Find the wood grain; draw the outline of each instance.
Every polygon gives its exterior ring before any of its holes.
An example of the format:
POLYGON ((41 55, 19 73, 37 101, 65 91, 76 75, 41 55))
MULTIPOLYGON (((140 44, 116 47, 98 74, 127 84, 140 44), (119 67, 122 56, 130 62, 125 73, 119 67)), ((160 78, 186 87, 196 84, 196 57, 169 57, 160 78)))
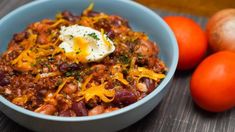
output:
POLYGON ((216 12, 217 11, 226 8, 235 8, 235 1, 233 0, 135 0, 145 5, 150 6, 154 8, 158 8, 166 10, 170 10, 176 12, 186 12, 195 14, 200 15, 209 16, 216 12))
MULTIPOLYGON (((183 73, 179 72, 176 73, 170 90, 161 103, 149 114, 143 119, 139 121, 131 126, 120 131, 121 132, 174 132, 235 132, 235 111, 233 110, 222 113, 216 114, 206 112, 197 107, 193 102, 190 96, 189 87, 189 82, 191 75, 192 71, 183 73)), ((24 132, 30 131, 20 126, 16 123, 11 120, 2 113, 0 111, 0 132, 24 132)), ((2 17, 9 12, 19 6, 30 1, 31 0, 0 0, 0 17, 2 17)), ((195 20, 204 27, 206 22, 206 18, 202 17, 198 17, 186 14, 172 13, 167 12, 154 9, 155 12, 162 16, 171 15, 181 15, 189 17, 195 20)))

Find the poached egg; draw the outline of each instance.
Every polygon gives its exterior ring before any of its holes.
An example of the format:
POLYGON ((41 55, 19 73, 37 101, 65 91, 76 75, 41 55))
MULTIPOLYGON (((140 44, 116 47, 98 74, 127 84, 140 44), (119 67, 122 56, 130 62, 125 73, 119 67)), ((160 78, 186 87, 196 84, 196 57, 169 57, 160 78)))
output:
POLYGON ((78 25, 67 26, 69 27, 62 26, 61 28, 59 38, 63 42, 59 45, 60 49, 61 47, 65 52, 66 57, 77 62, 90 62, 99 61, 114 51, 115 49, 114 43, 105 35, 103 29, 100 30, 102 31, 98 31, 89 27, 82 26, 78 25))

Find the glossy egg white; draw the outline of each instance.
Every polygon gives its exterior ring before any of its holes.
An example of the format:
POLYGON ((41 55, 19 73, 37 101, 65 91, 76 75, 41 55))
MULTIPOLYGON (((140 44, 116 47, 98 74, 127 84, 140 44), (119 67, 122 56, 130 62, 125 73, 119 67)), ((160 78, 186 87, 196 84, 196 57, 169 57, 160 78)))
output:
POLYGON ((86 45, 86 51, 79 51, 89 53, 85 56, 85 60, 88 62, 100 61, 101 60, 106 56, 113 52, 114 52, 115 48, 113 41, 110 40, 107 36, 108 35, 103 34, 99 31, 96 30, 89 27, 82 26, 78 25, 71 25, 73 26, 64 27, 66 26, 61 27, 59 39, 63 41, 62 42, 59 46, 60 48, 64 49, 65 53, 73 52, 77 52, 74 48, 75 43, 74 42, 74 38, 81 38, 87 42, 86 45), (107 43, 108 41, 108 45, 107 43))

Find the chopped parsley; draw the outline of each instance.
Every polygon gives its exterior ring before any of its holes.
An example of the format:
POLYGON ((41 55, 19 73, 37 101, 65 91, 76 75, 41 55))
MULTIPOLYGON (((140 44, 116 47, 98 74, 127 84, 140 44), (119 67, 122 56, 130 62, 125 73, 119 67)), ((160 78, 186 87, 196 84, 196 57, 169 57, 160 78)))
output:
POLYGON ((70 41, 71 40, 73 39, 73 36, 71 35, 68 36, 70 41))
POLYGON ((138 59, 143 59, 144 56, 142 54, 138 53, 137 56, 138 59))
POLYGON ((70 70, 66 72, 63 74, 67 77, 74 76, 79 82, 79 80, 82 81, 81 75, 81 71, 77 70, 70 70))
POLYGON ((131 60, 130 59, 127 55, 123 55, 119 56, 120 63, 121 62, 125 64, 129 64, 131 60))
POLYGON ((70 71, 67 71, 65 74, 66 77, 72 76, 74 74, 70 71))
POLYGON ((31 63, 32 68, 33 67, 37 65, 35 63, 31 63))
POLYGON ((43 65, 48 68, 50 70, 51 69, 51 65, 46 63, 43 65))
POLYGON ((59 79, 55 84, 55 86, 59 86, 62 82, 62 79, 59 79))
POLYGON ((97 35, 96 33, 89 33, 91 34, 86 34, 96 40, 100 40, 97 35))
POLYGON ((82 82, 83 80, 83 79, 79 73, 76 77, 76 79, 78 82, 82 82))

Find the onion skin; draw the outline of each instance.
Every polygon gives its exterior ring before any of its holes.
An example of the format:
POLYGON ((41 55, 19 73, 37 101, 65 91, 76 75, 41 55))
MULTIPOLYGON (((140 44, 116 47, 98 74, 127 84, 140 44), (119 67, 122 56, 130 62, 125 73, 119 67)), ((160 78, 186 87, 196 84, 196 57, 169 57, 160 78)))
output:
POLYGON ((210 51, 215 52, 223 50, 229 50, 235 52, 235 9, 225 9, 223 10, 222 10, 213 15, 209 20, 206 26, 206 33, 208 37, 210 51))

